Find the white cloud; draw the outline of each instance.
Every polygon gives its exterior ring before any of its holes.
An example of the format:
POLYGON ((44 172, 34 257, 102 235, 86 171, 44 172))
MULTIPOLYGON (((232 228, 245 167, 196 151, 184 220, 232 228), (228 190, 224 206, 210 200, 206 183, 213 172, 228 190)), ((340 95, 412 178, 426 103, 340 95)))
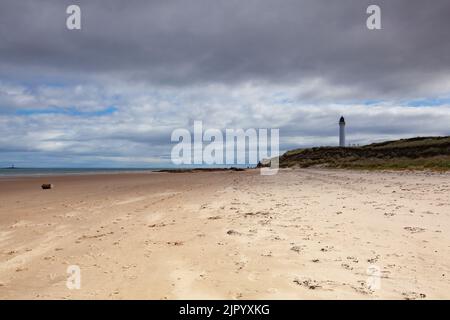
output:
MULTIPOLYGON (((36 162, 54 165, 140 166, 170 163, 169 157, 171 148, 170 137, 172 130, 181 127, 190 129, 194 120, 202 120, 205 128, 280 128, 281 149, 318 145, 337 145, 337 120, 342 114, 346 117, 349 142, 361 144, 381 140, 426 135, 450 135, 450 105, 410 107, 391 102, 383 102, 378 105, 317 103, 304 102, 299 97, 299 90, 294 87, 254 83, 247 83, 241 86, 222 85, 194 86, 181 88, 171 87, 152 88, 145 85, 130 85, 115 83, 86 83, 81 86, 50 87, 40 86, 38 90, 29 90, 25 87, 11 85, 8 90, 17 94, 32 92, 31 100, 40 101, 43 108, 60 104, 53 113, 4 113, 5 106, 0 107, 0 152, 5 163, 21 163, 36 166, 36 162), (58 108, 63 110, 79 99, 84 101, 80 114, 58 113, 58 108), (113 99, 116 103, 117 109, 114 113, 92 114, 90 110, 98 110, 109 104, 113 99), (95 101, 91 108, 88 101, 95 101)), ((29 109, 28 105, 15 103, 15 110, 29 109)), ((3 89, 0 99, 6 95, 3 89)))

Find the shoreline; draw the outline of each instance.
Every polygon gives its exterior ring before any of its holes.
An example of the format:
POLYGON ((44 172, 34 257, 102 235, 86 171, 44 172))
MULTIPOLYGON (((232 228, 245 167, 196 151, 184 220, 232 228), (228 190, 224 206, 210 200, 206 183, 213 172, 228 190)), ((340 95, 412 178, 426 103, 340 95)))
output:
POLYGON ((135 169, 131 168, 119 168, 105 169, 101 168, 97 169, 85 168, 27 168, 1 169, 3 170, 7 170, 8 174, 2 173, 0 171, 0 179, 6 177, 37 177, 58 176, 91 175, 125 174, 145 174, 157 172, 164 173, 162 172, 171 173, 183 173, 206 172, 235 171, 242 171, 256 169, 247 167, 243 168, 237 167, 215 168, 203 168, 155 168, 143 169, 139 168, 135 169), (31 171, 35 171, 35 173, 29 173, 31 171), (28 173, 23 171, 29 171, 28 173))
MULTIPOLYGON (((129 171, 125 170, 106 172, 97 171, 93 172, 62 173, 46 174, 0 175, 0 181, 13 180, 20 180, 46 178, 56 178, 58 179, 68 177, 97 177, 124 175, 141 175, 166 174, 175 174, 180 173, 189 174, 231 172, 255 172, 259 173, 260 168, 239 168, 233 167, 231 168, 200 168, 184 169, 156 169, 129 171)), ((332 173, 335 172, 362 174, 387 174, 410 175, 420 175, 427 176, 431 175, 442 176, 450 176, 450 171, 446 170, 418 169, 377 169, 355 168, 335 168, 313 167, 304 168, 298 167, 280 167, 278 172, 311 172, 320 171, 332 173)))

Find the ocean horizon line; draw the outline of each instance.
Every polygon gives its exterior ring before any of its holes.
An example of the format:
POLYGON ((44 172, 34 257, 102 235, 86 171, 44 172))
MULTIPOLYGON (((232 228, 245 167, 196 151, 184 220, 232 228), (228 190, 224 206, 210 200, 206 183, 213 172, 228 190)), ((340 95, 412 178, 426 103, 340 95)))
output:
MULTIPOLYGON (((0 167, 0 177, 30 176, 66 175, 95 174, 120 173, 128 173, 151 172, 163 170, 178 170, 201 169, 205 169, 209 168, 214 169, 229 168, 234 166, 212 166, 181 166, 135 167, 0 167)), ((251 165, 236 165, 234 167, 247 167, 251 165)))

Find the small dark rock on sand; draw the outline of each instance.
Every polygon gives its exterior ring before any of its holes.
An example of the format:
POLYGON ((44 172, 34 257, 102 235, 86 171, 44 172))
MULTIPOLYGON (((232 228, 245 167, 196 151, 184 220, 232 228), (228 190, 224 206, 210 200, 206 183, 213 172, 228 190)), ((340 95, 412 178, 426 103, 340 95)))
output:
POLYGON ((53 184, 42 184, 41 187, 43 189, 52 189, 54 187, 53 184))

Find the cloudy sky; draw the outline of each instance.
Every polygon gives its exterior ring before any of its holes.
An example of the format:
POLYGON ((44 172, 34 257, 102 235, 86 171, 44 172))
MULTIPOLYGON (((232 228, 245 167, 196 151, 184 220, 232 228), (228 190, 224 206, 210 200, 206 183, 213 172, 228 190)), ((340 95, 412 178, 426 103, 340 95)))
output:
POLYGON ((206 128, 279 128, 281 149, 322 145, 338 145, 338 120, 341 114, 347 118, 348 143, 357 144, 415 136, 450 135, 450 2, 446 0, 423 1, 415 0, 282 0, 163 0, 121 1, 1 0, 0 5, 0 167, 13 163, 17 166, 123 167, 166 166, 170 164, 171 132, 178 127, 190 129, 194 120, 202 120, 206 128), (72 4, 81 6, 82 30, 67 30, 66 25, 66 7, 72 4), (371 3, 381 6, 382 30, 368 30, 366 9, 371 3))

